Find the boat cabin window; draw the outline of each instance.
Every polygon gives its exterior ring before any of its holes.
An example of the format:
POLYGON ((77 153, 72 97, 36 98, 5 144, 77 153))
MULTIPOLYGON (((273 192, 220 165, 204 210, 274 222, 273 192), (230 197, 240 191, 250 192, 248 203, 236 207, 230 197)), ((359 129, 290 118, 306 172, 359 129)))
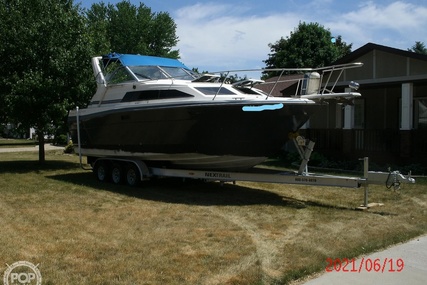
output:
POLYGON ((191 95, 181 91, 172 89, 168 89, 166 90, 151 90, 137 91, 127 92, 123 98, 121 102, 145 101, 155 100, 168 99, 184 98, 188 98, 195 97, 191 95))
POLYGON ((235 95, 238 93, 235 93, 228 89, 223 87, 196 87, 195 89, 202 93, 206 95, 235 95))

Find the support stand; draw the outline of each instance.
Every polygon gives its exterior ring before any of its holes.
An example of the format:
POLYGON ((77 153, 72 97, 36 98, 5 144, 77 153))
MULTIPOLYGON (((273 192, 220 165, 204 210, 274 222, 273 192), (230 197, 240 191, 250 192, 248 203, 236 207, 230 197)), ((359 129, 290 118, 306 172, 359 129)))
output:
POLYGON ((299 136, 292 140, 293 141, 300 156, 302 160, 299 168, 298 173, 300 175, 308 174, 308 167, 307 165, 311 155, 314 148, 315 142, 306 139, 300 136, 299 136))
POLYGON ((364 203, 357 208, 357 209, 362 210, 366 210, 372 207, 377 206, 382 206, 385 204, 379 203, 368 203, 369 185, 369 158, 367 157, 365 157, 358 160, 363 160, 364 164, 364 178, 365 180, 363 184, 364 188, 364 203))
MULTIPOLYGON (((294 138, 293 141, 298 152, 302 160, 298 171, 298 175, 309 176, 308 169, 308 162, 312 153, 315 144, 313 141, 306 139, 301 136, 297 136, 299 137, 294 138)), ((364 171, 363 180, 362 184, 364 188, 364 197, 363 204, 356 208, 362 210, 366 210, 373 207, 378 206, 382 206, 385 204, 379 203, 368 203, 369 191, 369 184, 376 178, 372 177, 372 181, 368 178, 373 175, 369 170, 369 158, 367 157, 359 159, 363 161, 363 167, 364 171)), ((397 172, 396 175, 393 175, 394 179, 397 179, 397 172)), ((377 175, 382 176, 382 173, 376 173, 377 175)), ((395 183, 391 184, 395 186, 395 183)))

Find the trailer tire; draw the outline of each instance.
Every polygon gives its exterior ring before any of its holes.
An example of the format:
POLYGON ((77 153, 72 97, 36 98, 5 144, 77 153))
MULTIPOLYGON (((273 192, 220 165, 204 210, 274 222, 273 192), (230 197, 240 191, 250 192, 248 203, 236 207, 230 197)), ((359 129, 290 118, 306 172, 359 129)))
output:
POLYGON ((114 163, 111 169, 111 181, 115 184, 121 184, 123 181, 123 170, 122 166, 118 163, 114 163))
POLYGON ((134 187, 138 185, 141 180, 140 172, 139 171, 135 164, 131 163, 129 164, 128 165, 126 171, 126 177, 125 177, 127 185, 134 187))
POLYGON ((93 171, 98 181, 105 182, 107 182, 109 178, 109 170, 108 163, 105 161, 97 161, 95 163, 93 171))

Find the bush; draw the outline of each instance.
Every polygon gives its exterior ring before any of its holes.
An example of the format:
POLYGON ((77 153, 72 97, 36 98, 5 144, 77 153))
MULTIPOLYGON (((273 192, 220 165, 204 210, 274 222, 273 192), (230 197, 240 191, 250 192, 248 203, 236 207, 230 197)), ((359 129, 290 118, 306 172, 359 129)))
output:
POLYGON ((68 139, 67 135, 63 134, 62 134, 55 136, 54 140, 54 144, 57 145, 67 145, 67 139, 68 139))
POLYGON ((74 153, 74 146, 72 140, 70 139, 67 145, 66 145, 64 149, 64 153, 74 153))

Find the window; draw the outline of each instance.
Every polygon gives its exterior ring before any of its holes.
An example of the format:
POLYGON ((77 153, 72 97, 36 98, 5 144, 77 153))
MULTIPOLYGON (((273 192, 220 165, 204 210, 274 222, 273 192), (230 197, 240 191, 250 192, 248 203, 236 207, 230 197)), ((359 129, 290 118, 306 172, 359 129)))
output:
POLYGON ((414 127, 417 129, 427 129, 427 98, 421 98, 414 100, 414 127))
POLYGON ((228 89, 223 87, 196 87, 196 89, 206 95, 235 95, 237 94, 228 89))
POLYGON ((191 74, 190 71, 187 71, 181 68, 173 67, 159 67, 163 70, 171 77, 175 79, 182 80, 194 80, 196 77, 196 75, 191 74))
POLYGON ((358 129, 364 128, 365 124, 365 103, 364 99, 357 99, 355 100, 354 101, 354 128, 360 128, 358 129))
POLYGON ((197 77, 191 73, 191 71, 178 67, 170 67, 148 66, 130 66, 131 71, 137 76, 139 80, 155 80, 166 79, 171 78, 169 79, 186 80, 193 80, 197 77))
POLYGON ((108 74, 107 73, 106 79, 109 85, 110 84, 116 84, 128 81, 132 81, 135 79, 129 73, 126 69, 125 67, 121 67, 108 74))
POLYGON ((156 100, 166 99, 177 98, 189 98, 193 97, 192 95, 185 93, 181 91, 170 89, 166 90, 154 90, 138 91, 134 91, 126 93, 121 102, 145 101, 156 100))
POLYGON ((167 77, 162 70, 161 70, 156 66, 131 66, 133 67, 129 67, 133 73, 137 76, 139 80, 150 80, 167 79, 167 77))

